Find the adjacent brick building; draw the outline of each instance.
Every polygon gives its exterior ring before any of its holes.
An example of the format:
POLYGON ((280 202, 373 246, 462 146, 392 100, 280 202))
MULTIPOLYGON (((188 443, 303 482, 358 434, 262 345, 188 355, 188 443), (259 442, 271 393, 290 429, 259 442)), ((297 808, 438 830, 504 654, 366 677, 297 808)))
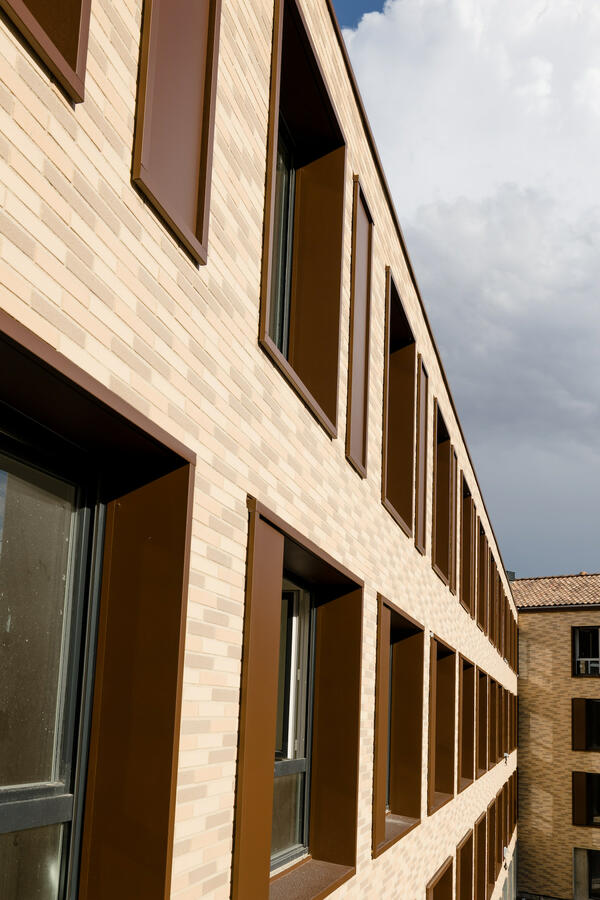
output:
POLYGON ((512 586, 519 613, 519 831, 518 891, 521 895, 568 900, 586 900, 600 896, 600 810, 598 803, 600 772, 600 656, 598 645, 600 622, 600 574, 582 574, 575 576, 552 577, 515 580, 512 586))
POLYGON ((3 900, 272 900, 332 896, 357 900, 485 900, 513 894, 516 823, 516 608, 332 6, 328 0, 0 0, 0 778, 0 895, 3 900))

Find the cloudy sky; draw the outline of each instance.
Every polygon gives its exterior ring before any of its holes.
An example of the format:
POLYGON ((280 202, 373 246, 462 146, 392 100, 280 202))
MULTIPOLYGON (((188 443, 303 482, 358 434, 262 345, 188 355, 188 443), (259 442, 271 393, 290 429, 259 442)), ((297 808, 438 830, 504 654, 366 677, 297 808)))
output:
POLYGON ((386 0, 334 0, 344 35, 394 198, 407 243, 505 563, 518 577, 600 571, 600 52, 600 4, 595 0, 386 0))

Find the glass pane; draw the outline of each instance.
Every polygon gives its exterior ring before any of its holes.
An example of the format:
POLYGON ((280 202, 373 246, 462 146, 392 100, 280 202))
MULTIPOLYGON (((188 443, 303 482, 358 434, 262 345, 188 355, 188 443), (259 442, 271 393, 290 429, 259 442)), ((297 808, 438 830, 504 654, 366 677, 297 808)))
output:
POLYGON ((600 851, 588 850, 589 882, 589 897, 593 900, 600 900, 600 851))
POLYGON ((587 773, 587 780, 588 802, 589 824, 596 825, 600 825, 600 774, 587 773))
POLYGON ((600 700, 586 700, 586 744, 588 750, 600 750, 600 700))
POLYGON ((68 632, 70 609, 68 601, 69 577, 75 497, 74 487, 0 454, 0 722, 0 786, 56 780, 61 775, 56 770, 64 688, 61 684, 66 661, 65 636, 68 632))
POLYGON ((274 791, 271 852, 272 858, 303 844, 303 821, 304 785, 305 773, 298 773, 277 777, 274 781, 274 791))
POLYGON ((12 900, 57 900, 61 873, 62 824, 0 835, 0 897, 12 900))
POLYGON ((294 608, 294 597, 293 592, 284 591, 282 597, 282 611, 280 631, 278 690, 275 755, 275 759, 282 759, 286 757, 288 750, 289 704, 289 684, 291 664, 290 660, 292 627, 292 620, 294 608))
POLYGON ((287 357, 289 334, 289 286, 291 257, 293 198, 294 179, 290 152, 287 147, 284 134, 279 131, 275 186, 273 233, 270 307, 270 336, 280 351, 287 357))

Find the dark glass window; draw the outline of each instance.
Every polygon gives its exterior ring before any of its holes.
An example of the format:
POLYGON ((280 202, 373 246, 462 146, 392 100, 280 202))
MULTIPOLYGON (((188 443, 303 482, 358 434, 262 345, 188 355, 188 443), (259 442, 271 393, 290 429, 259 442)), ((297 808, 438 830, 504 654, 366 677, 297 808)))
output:
POLYGON ((82 785, 79 772, 84 771, 89 712, 84 646, 95 647, 88 592, 93 521, 91 511, 95 499, 93 486, 65 469, 65 449, 59 465, 18 452, 18 444, 10 440, 0 458, 0 896, 17 900, 59 900, 74 896, 81 820, 82 785))
POLYGON ((269 333, 278 350, 287 358, 289 349, 291 278, 295 177, 291 139, 284 124, 281 120, 278 140, 275 186, 273 250, 271 289, 271 313, 269 325, 269 333))
POLYGON ((600 900, 600 851, 590 850, 587 851, 588 859, 588 876, 589 880, 588 897, 592 900, 600 900))
POLYGON ((600 676, 600 656, 599 629, 596 627, 577 627, 573 629, 573 675, 578 676, 600 676))
POLYGON ((312 667, 313 617, 310 594, 284 578, 282 597, 282 610, 280 636, 275 758, 275 770, 271 854, 271 868, 277 868, 305 853, 308 847, 308 813, 312 711, 312 667))

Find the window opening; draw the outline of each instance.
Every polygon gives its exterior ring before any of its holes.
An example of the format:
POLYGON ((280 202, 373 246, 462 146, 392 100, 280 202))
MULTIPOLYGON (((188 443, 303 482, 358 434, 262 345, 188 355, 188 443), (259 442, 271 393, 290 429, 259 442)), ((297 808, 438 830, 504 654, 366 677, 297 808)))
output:
POLYGON ((600 653, 599 630, 597 627, 578 627, 573 629, 574 643, 574 651, 573 674, 577 676, 600 676, 600 653))

